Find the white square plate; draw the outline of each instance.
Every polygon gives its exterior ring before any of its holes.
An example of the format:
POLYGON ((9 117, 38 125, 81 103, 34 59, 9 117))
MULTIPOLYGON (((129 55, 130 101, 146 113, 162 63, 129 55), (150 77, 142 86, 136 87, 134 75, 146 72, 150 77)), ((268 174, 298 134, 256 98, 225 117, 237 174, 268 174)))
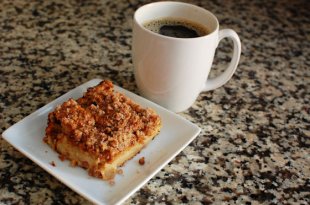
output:
POLYGON ((158 105, 143 98, 122 88, 115 86, 116 91, 123 93, 136 102, 144 107, 149 107, 154 109, 161 117, 163 126, 159 134, 137 155, 122 167, 123 174, 116 176, 114 185, 110 185, 109 183, 93 177, 88 176, 87 172, 83 169, 78 167, 71 167, 68 161, 60 161, 58 154, 51 149, 48 145, 43 142, 47 120, 48 113, 54 110, 56 106, 71 98, 77 99, 83 95, 87 88, 97 85, 102 79, 94 79, 79 86, 53 101, 26 117, 6 130, 3 134, 3 138, 6 140, 18 150, 69 187, 89 200, 97 204, 117 204, 121 203, 140 188, 192 141, 200 133, 200 128, 192 123, 158 105), (141 157, 145 157, 145 163, 142 167, 138 162, 141 157), (57 166, 50 165, 53 160, 57 166))

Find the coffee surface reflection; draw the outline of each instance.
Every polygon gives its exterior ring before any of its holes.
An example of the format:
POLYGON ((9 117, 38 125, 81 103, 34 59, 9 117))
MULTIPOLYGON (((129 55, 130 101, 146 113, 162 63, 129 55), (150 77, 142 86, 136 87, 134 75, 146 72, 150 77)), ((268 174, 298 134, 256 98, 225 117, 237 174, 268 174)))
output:
POLYGON ((143 25, 145 28, 151 31, 165 36, 177 38, 194 38, 204 36, 208 34, 209 33, 208 29, 204 26, 198 23, 184 19, 174 18, 159 18, 161 19, 157 19, 146 22, 143 25))

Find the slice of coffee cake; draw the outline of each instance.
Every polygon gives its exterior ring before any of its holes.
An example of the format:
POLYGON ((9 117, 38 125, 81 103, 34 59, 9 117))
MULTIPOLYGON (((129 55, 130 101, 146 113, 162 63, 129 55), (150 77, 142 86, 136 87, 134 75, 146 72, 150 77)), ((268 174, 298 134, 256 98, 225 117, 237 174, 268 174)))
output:
POLYGON ((88 170, 89 175, 101 178, 105 180, 113 179, 117 172, 117 168, 133 157, 149 142, 157 135, 161 127, 161 122, 160 118, 153 110, 143 108, 122 94, 114 91, 112 82, 105 80, 98 85, 88 89, 84 96, 76 100, 70 99, 59 106, 52 112, 48 115, 48 124, 44 141, 60 154, 60 158, 70 160, 73 166, 78 165, 88 170))

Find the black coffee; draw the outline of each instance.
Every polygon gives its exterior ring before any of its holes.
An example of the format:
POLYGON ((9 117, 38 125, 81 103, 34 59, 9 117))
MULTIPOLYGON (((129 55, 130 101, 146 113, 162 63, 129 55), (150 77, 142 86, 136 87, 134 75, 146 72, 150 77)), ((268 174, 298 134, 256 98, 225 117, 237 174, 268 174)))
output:
POLYGON ((175 18, 160 18, 162 19, 157 19, 144 23, 144 25, 143 26, 149 30, 159 34, 171 37, 180 38, 193 38, 203 36, 208 34, 209 33, 208 29, 204 26, 195 22, 183 19, 175 18))

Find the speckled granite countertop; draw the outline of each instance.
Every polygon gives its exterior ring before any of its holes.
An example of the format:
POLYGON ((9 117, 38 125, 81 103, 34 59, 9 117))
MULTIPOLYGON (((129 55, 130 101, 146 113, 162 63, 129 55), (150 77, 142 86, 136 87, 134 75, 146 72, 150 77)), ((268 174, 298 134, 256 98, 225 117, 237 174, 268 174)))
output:
MULTIPOLYGON (((202 93, 195 104, 187 111, 180 114, 202 128, 201 134, 172 161, 135 194, 127 200, 124 204, 142 204, 158 202, 164 204, 310 204, 310 80, 310 20, 309 16, 310 4, 308 0, 250 1, 204 1, 188 1, 213 11, 218 17, 222 28, 233 28, 239 33, 243 46, 243 50, 240 65, 235 75, 225 86, 214 91, 202 93)), ((73 88, 93 78, 107 78, 127 89, 137 93, 131 59, 131 20, 134 10, 147 2, 130 0, 90 1, 8 1, 0 1, 0 124, 1 132, 37 109, 73 88)), ((0 204, 91 204, 68 188, 20 153, 0 137, 0 204)), ((216 54, 215 67, 223 68, 229 60, 230 41, 222 41, 216 54)))

